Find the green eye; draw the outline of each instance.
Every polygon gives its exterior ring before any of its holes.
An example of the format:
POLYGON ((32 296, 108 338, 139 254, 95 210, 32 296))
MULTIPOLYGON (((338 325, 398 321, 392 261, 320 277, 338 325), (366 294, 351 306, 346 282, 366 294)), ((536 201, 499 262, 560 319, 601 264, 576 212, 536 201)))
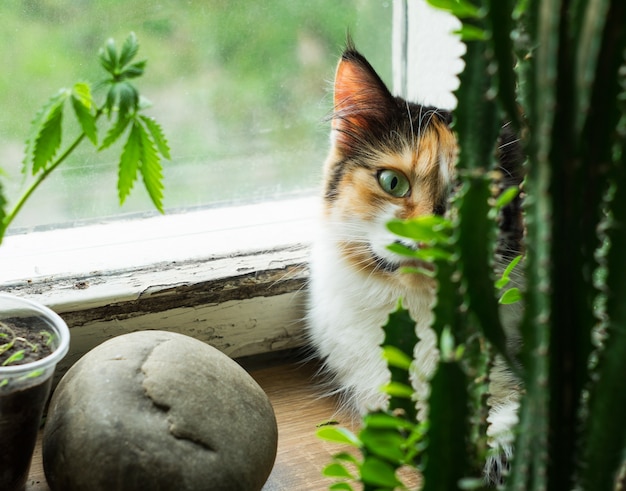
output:
POLYGON ((386 192, 395 197, 403 197, 407 195, 410 190, 410 185, 408 180, 404 174, 390 169, 379 171, 378 177, 378 181, 382 189, 386 192))

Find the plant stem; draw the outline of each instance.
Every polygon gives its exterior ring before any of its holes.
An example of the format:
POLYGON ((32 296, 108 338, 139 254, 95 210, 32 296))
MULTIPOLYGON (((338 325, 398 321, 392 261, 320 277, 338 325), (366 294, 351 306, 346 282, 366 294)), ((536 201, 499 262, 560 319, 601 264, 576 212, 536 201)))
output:
MULTIPOLYGON (((24 193, 13 208, 11 212, 6 215, 0 226, 0 245, 1 243, 6 231, 26 202, 33 193, 52 171, 56 169, 80 144, 86 136, 84 130, 65 151, 48 167, 38 174, 35 180, 24 193)), ((103 108, 98 108, 95 115, 95 121, 97 121, 103 112, 103 108)))

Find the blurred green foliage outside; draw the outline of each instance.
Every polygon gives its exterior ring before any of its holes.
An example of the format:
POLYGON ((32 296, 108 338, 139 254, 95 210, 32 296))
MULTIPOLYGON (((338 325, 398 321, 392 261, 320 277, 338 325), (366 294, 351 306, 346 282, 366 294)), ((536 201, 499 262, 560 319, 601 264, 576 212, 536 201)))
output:
MULTIPOLYGON (((327 150, 328 124, 325 120, 333 104, 330 92, 334 69, 348 32, 388 83, 391 70, 391 2, 359 0, 294 2, 290 0, 267 0, 262 2, 213 0, 2 0, 0 6, 0 167, 4 170, 8 196, 15 196, 25 181, 20 172, 24 140, 35 111, 54 93, 80 79, 95 83, 103 77, 97 61, 97 49, 111 36, 120 44, 131 30, 137 34, 140 44, 139 59, 149 60, 140 89, 155 106, 149 110, 162 124, 172 148, 172 162, 165 162, 165 207, 170 210, 310 193, 319 188, 321 166, 327 150)), ((105 151, 97 155, 87 146, 45 183, 23 212, 16 226, 28 227, 55 224, 151 210, 151 203, 139 188, 120 210, 116 198, 114 157, 105 151)))

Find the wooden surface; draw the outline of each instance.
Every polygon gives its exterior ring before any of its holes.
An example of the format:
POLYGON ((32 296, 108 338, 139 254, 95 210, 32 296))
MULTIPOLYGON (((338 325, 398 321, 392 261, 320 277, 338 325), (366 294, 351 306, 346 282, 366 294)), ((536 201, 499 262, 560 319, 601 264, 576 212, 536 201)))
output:
MULTIPOLYGON (((317 425, 330 420, 336 420, 346 427, 351 423, 347 418, 336 411, 335 401, 328 398, 320 398, 313 379, 317 367, 312 364, 304 364, 291 360, 270 367, 250 369, 250 373, 266 392, 271 400, 277 419, 279 434, 277 457, 273 471, 262 491, 320 491, 328 488, 332 481, 321 476, 321 470, 330 460, 331 455, 345 449, 338 445, 322 441, 316 437, 317 425)), ((41 442, 38 441, 32 464, 26 491, 49 491, 44 475, 41 454, 41 442)))

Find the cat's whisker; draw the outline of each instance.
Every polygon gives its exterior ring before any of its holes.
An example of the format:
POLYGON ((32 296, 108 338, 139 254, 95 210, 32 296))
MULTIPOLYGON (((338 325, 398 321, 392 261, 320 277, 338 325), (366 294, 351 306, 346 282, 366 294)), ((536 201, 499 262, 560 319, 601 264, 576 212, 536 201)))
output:
POLYGON ((507 142, 498 146, 498 150, 501 150, 509 146, 514 145, 516 145, 522 140, 518 138, 507 142))
POLYGON ((511 171, 502 166, 498 166, 497 168, 496 166, 496 170, 503 172, 507 177, 511 178, 515 177, 514 176, 511 171))

